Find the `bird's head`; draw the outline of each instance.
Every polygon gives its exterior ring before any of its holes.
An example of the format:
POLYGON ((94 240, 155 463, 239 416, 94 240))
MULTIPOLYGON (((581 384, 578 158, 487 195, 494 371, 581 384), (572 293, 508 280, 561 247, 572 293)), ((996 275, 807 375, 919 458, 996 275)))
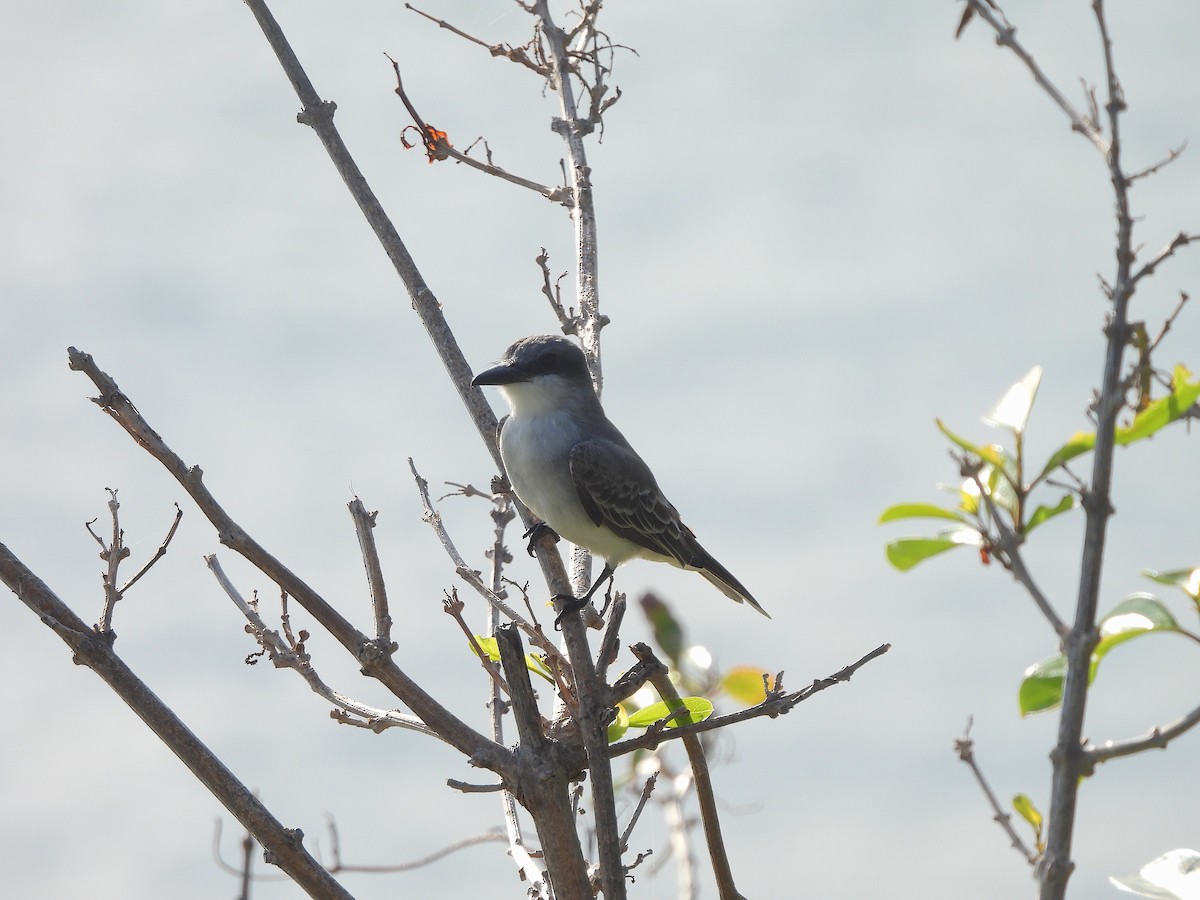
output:
POLYGON ((518 340, 509 347, 496 365, 476 375, 471 384, 499 386, 515 414, 537 414, 558 409, 573 403, 596 401, 585 357, 581 349, 569 339, 554 335, 537 335, 518 340))

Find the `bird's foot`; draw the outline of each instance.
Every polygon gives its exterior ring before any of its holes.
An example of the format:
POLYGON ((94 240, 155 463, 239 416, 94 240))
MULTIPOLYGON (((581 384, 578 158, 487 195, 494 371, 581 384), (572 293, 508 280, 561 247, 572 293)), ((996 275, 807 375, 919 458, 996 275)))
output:
POLYGON ((556 605, 559 611, 554 620, 555 631, 561 631, 561 624, 565 617, 581 610, 589 604, 591 597, 576 598, 572 595, 560 595, 552 596, 552 600, 556 605))
POLYGON ((559 536, 549 525, 544 522, 538 522, 523 533, 522 537, 528 539, 527 548, 527 552, 530 557, 536 557, 535 546, 545 535, 551 535, 556 543, 560 540, 559 536))

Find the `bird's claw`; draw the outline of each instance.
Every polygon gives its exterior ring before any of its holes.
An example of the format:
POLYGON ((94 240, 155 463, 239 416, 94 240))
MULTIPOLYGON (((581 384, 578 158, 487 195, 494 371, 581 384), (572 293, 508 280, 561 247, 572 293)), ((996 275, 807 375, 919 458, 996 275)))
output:
POLYGON ((561 594, 552 596, 552 601, 556 604, 562 603, 559 607, 559 611, 554 620, 554 626, 556 631, 561 631, 561 624, 565 617, 571 614, 578 612, 588 605, 590 601, 590 597, 577 598, 572 595, 563 595, 561 594))
POLYGON ((528 539, 527 548, 527 552, 530 557, 536 557, 535 548, 536 544, 547 534, 552 536, 555 543, 559 541, 559 535, 548 525, 544 522, 538 522, 523 533, 522 537, 528 539))

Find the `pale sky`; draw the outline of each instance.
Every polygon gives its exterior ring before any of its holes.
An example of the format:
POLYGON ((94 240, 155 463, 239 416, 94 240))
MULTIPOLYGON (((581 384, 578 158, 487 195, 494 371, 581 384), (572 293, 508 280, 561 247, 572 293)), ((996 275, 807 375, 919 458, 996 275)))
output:
MULTIPOLYGON (((738 886, 748 898, 1029 897, 1034 885, 952 748, 970 715, 980 761, 1001 798, 1024 792, 1046 808, 1055 717, 1019 718, 1015 697, 1022 670, 1057 650, 1039 613, 1004 571, 963 550, 902 576, 885 563, 885 541, 918 527, 877 527, 878 513, 898 500, 935 500, 957 474, 933 418, 979 440, 992 437, 978 418, 1035 363, 1046 368, 1028 442, 1043 457, 1079 428, 1101 370, 1105 305, 1095 275, 1112 273, 1112 198, 1100 157, 978 22, 956 43, 957 4, 608 3, 601 24, 621 46, 612 80, 624 92, 591 154, 600 232, 606 407, 709 550, 754 591, 774 620, 731 604, 697 576, 638 561, 619 572, 619 590, 660 592, 721 664, 783 669, 793 689, 837 670, 886 640, 892 652, 782 719, 753 721, 727 734, 714 775, 738 886)), ((325 814, 336 816, 347 863, 406 862, 501 822, 494 795, 461 796, 443 783, 474 774, 443 745, 397 730, 380 736, 336 725, 296 675, 241 662, 255 648, 200 558, 215 551, 243 590, 274 598, 270 585, 232 555, 168 475, 89 402, 91 383, 65 366, 68 345, 90 352, 243 526, 365 629, 371 617, 347 503, 356 492, 373 510, 397 623, 398 663, 471 723, 485 728, 484 682, 439 603, 456 575, 421 516, 406 457, 432 482, 488 483, 493 466, 451 389, 397 279, 313 134, 295 122, 298 102, 242 4, 63 3, 11 6, 1 29, 0 362, 8 378, 0 399, 0 538, 89 623, 101 614, 100 560, 83 523, 107 515, 105 487, 118 488, 132 571, 158 546, 179 501, 186 514, 170 553, 116 609, 117 651, 289 826, 302 828, 328 860, 325 814)), ((565 212, 531 193, 400 147, 404 117, 384 51, 400 60, 414 104, 461 149, 483 134, 499 166, 553 184, 563 150, 548 125, 555 108, 532 75, 388 2, 276 5, 274 10, 361 167, 392 217, 477 370, 521 335, 556 330, 533 259, 546 246, 555 272, 571 268, 572 232, 565 212)), ((0 855, 10 896, 198 900, 237 892, 209 855, 215 820, 225 820, 225 856, 236 858, 236 825, 120 702, 14 597, 1 605, 0 855)), ((1128 98, 1126 160, 1137 170, 1191 139, 1194 147, 1132 194, 1140 243, 1150 255, 1181 230, 1200 231, 1200 91, 1195 80, 1195 3, 1110 4, 1116 56, 1128 98)), ((1107 882, 1176 847, 1195 847, 1193 733, 1165 752, 1108 764, 1083 787, 1073 888, 1077 897, 1120 896, 1107 882)), ((1103 609, 1150 585, 1138 571, 1200 565, 1192 439, 1179 429, 1119 454, 1103 609)), ((1094 688, 1087 733, 1095 740, 1136 736, 1195 707, 1200 660, 1185 640, 1151 636, 1107 657, 1094 688)), ((1020 38, 1074 103, 1104 75, 1089 3, 1022 3, 1006 8, 1020 38)), ((345 877, 355 897, 524 895, 502 845, 490 843, 405 875, 345 877)), ((1082 517, 1063 517, 1036 534, 1027 556, 1044 591, 1070 617, 1082 517)), ((507 0, 447 0, 429 9, 490 42, 527 40, 529 18, 507 0)), ((1131 311, 1155 332, 1182 292, 1200 292, 1200 254, 1193 248, 1161 269, 1131 311)), ((441 507, 460 549, 481 567, 491 525, 480 500, 446 500, 441 507)), ((336 688, 379 706, 389 702, 330 641, 314 637, 315 665, 336 688)), ((1200 366, 1200 315, 1186 308, 1157 361, 1200 366)), ((674 898, 672 866, 640 873, 631 897, 674 898)), ((657 814, 646 817, 633 842, 664 857, 666 830, 657 814)), ((300 896, 288 882, 257 885, 255 900, 300 896)), ((537 579, 514 534, 514 579, 537 579)), ((1195 613, 1165 593, 1182 622, 1195 613)), ((635 618, 626 642, 647 637, 635 618)))

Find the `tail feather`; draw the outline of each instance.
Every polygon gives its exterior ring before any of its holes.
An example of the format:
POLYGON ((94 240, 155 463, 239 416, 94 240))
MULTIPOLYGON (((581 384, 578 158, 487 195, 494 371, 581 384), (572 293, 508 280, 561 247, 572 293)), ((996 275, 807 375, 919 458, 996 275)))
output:
POLYGON ((698 560, 694 563, 696 570, 726 596, 738 603, 746 602, 758 612, 768 618, 772 618, 742 584, 723 566, 704 551, 702 560, 698 560))

